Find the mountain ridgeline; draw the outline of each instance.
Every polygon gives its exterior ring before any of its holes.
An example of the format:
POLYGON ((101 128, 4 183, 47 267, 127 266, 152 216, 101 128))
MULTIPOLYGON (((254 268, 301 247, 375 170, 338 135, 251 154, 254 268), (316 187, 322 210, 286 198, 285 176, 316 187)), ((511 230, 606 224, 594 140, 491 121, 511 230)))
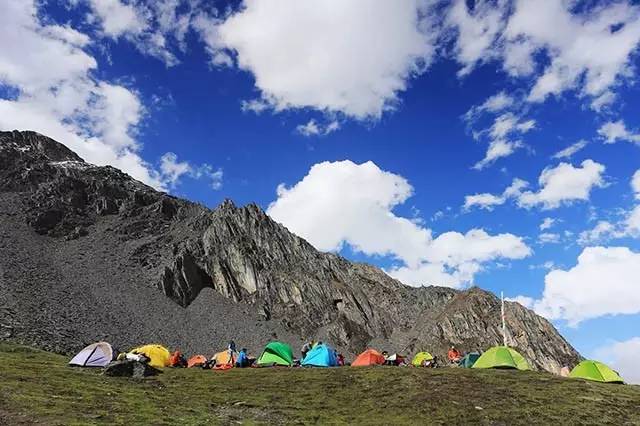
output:
MULTIPOLYGON (((210 352, 223 346, 232 338, 256 353, 269 339, 278 338, 299 348, 304 339, 313 337, 330 342, 350 356, 370 346, 406 353, 424 349, 443 357, 452 343, 463 350, 482 349, 502 342, 500 301, 492 294, 475 287, 463 292, 441 287, 410 288, 373 266, 349 261, 335 254, 321 252, 274 221, 254 203, 240 208, 227 200, 214 210, 152 189, 115 168, 92 166, 61 144, 36 132, 0 132, 0 337, 69 353, 92 341, 104 339, 124 349, 141 343, 160 342, 187 352, 210 352)), ((536 368, 557 371, 564 365, 574 365, 581 357, 547 321, 517 303, 505 303, 508 339, 536 368)))

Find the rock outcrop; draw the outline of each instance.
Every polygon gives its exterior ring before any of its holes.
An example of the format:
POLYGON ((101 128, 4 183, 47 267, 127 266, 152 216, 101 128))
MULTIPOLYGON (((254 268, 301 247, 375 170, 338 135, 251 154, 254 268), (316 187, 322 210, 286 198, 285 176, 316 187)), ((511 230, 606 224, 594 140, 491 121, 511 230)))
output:
MULTIPOLYGON (((188 351, 211 351, 232 337, 256 351, 267 339, 277 337, 298 347, 305 336, 329 341, 351 355, 374 343, 390 350, 409 352, 424 348, 443 356, 450 343, 468 351, 501 342, 499 299, 476 287, 463 292, 437 287, 412 288, 404 285, 373 266, 351 262, 334 254, 320 252, 273 220, 254 204, 239 208, 228 200, 214 210, 158 192, 114 168, 90 165, 59 143, 34 132, 0 132, 0 325, 5 336, 62 351, 71 351, 89 341, 104 338, 124 347, 158 340, 188 351)), ((510 342, 537 367, 553 371, 578 361, 579 355, 558 333, 550 323, 516 303, 507 303, 506 313, 510 342)))

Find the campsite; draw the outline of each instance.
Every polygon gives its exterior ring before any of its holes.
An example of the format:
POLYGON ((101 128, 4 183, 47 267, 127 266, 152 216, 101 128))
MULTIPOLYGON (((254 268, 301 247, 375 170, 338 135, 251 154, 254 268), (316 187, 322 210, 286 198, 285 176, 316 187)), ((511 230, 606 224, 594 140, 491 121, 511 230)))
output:
POLYGON ((349 424, 358 423, 381 424, 440 424, 455 419, 460 423, 489 424, 568 424, 637 424, 640 420, 640 387, 557 377, 548 373, 510 369, 429 368, 379 366, 326 368, 235 368, 225 371, 203 370, 199 368, 163 368, 160 375, 143 379, 103 376, 101 368, 75 368, 67 366, 70 358, 15 344, 0 343, 0 424, 39 424, 56 425, 89 424, 180 424, 185 425, 245 423, 250 424, 349 424))

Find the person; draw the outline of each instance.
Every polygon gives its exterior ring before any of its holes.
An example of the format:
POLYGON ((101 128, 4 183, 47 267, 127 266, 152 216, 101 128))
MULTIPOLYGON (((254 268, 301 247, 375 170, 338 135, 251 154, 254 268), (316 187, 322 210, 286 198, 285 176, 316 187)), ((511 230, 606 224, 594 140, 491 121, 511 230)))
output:
POLYGON ((306 355, 314 346, 314 341, 313 339, 304 344, 301 349, 301 353, 302 357, 301 360, 304 360, 306 356, 306 355))
POLYGON ((248 367, 249 362, 247 354, 247 350, 246 348, 242 348, 239 353, 237 359, 236 363, 236 367, 243 368, 248 367))
POLYGON ((231 340, 228 345, 227 352, 228 350, 228 360, 227 364, 233 365, 234 361, 236 349, 236 346, 235 341, 231 340))
POLYGON ((387 351, 383 351, 382 354, 383 357, 385 361, 384 360, 384 365, 390 365, 393 363, 388 359, 389 357, 389 355, 387 351))
POLYGON ((460 352, 457 350, 455 346, 451 346, 451 347, 448 352, 448 358, 451 364, 458 364, 462 357, 460 352))
POLYGON ((345 366, 345 360, 343 354, 339 353, 337 356, 338 367, 339 366, 345 366))

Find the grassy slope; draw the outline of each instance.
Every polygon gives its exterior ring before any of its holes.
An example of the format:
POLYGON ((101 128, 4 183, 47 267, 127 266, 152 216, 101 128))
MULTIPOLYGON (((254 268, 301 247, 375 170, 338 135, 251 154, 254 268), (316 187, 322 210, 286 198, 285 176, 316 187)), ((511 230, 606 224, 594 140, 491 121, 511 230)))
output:
POLYGON ((182 424, 227 423, 242 420, 248 423, 271 423, 292 422, 313 423, 424 424, 445 422, 491 424, 549 424, 553 422, 588 424, 640 424, 640 387, 602 384, 558 378, 543 373, 487 370, 390 368, 290 369, 250 369, 215 372, 196 369, 168 369, 156 378, 137 380, 102 376, 99 370, 69 368, 65 357, 15 345, 0 343, 0 424, 30 424, 35 421, 47 424, 182 424))

